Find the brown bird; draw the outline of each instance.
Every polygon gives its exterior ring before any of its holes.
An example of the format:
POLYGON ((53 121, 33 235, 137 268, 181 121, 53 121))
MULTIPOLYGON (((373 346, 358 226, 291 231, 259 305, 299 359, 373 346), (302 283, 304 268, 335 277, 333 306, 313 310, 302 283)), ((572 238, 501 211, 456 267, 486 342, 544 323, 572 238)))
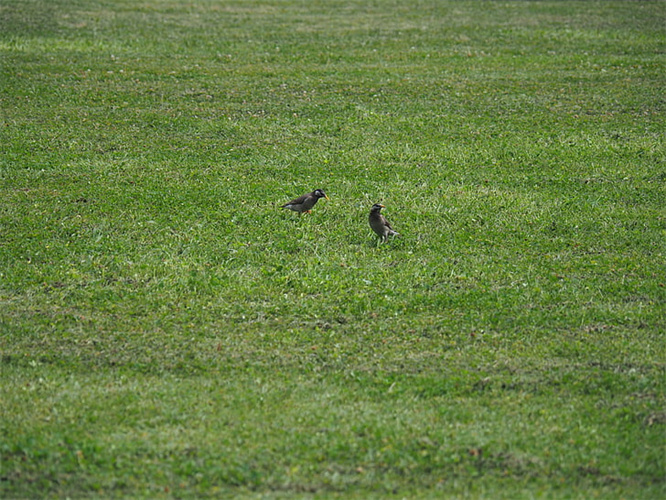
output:
POLYGON ((384 205, 376 203, 371 208, 369 216, 369 223, 374 232, 380 237, 380 242, 386 242, 389 236, 394 236, 399 235, 391 226, 385 217, 380 213, 382 208, 386 208, 384 205))
POLYGON ((281 208, 286 208, 298 212, 299 214, 306 213, 310 213, 312 208, 320 198, 324 198, 329 199, 322 189, 317 189, 312 192, 301 196, 281 206, 281 208))

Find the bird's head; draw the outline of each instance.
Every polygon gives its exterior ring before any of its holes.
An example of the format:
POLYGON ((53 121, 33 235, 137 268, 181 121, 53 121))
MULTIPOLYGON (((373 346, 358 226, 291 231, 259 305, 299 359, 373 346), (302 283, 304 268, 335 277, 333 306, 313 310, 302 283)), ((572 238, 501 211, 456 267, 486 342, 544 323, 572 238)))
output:
POLYGON ((376 203, 371 207, 371 211, 374 212, 380 212, 382 208, 385 208, 385 206, 381 204, 377 203, 376 203))
POLYGON ((323 190, 319 189, 316 189, 314 192, 314 196, 317 198, 322 198, 322 197, 328 200, 329 200, 329 197, 325 194, 323 190))

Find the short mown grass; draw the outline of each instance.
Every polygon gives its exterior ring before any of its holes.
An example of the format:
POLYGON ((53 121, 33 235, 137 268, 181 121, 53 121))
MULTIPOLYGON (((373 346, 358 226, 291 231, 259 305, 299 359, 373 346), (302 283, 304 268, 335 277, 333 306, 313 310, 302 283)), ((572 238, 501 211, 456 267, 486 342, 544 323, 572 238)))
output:
POLYGON ((0 495, 4 498, 121 498, 290 497, 373 498, 663 498, 665 489, 666 163, 665 2, 509 1, 178 1, 0 0, 0 349, 0 495), (368 208, 377 201, 402 236, 379 246, 367 223, 368 208), (278 209, 281 204, 316 187, 330 195, 305 216, 278 209))

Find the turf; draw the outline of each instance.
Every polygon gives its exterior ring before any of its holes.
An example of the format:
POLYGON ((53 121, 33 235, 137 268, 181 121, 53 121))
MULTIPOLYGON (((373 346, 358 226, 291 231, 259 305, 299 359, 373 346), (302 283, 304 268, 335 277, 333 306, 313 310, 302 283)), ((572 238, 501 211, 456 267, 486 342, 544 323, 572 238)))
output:
POLYGON ((664 1, 312 1, 282 0, 178 1, 0 0, 0 381, 0 495, 4 498, 555 498, 656 499, 665 496, 666 189, 664 1), (378 201, 400 237, 380 246, 366 222, 370 206, 378 201), (330 195, 301 217, 278 206, 317 187, 330 195))

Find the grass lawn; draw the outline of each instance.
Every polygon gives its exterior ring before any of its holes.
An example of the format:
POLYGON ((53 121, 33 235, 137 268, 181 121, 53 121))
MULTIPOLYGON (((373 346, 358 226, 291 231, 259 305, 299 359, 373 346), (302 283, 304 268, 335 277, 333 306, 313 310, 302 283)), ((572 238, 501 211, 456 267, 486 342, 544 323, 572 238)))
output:
POLYGON ((0 0, 0 498, 487 498, 660 499, 666 496, 666 1, 211 0, 0 0), (376 201, 401 236, 379 246, 366 218, 376 201), (318 187, 330 196, 303 217, 278 206, 318 187))

